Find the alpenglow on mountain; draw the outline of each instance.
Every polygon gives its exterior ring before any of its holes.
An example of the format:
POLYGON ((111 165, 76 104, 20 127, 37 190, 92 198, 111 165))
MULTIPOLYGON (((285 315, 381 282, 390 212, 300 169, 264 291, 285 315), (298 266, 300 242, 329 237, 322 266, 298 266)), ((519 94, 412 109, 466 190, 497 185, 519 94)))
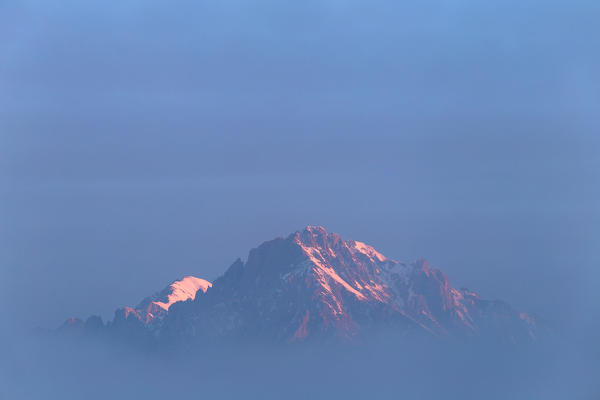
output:
POLYGON ((365 243, 345 239, 318 226, 309 226, 286 237, 268 241, 251 250, 245 263, 238 258, 214 283, 190 276, 174 282, 161 292, 147 298, 135 307, 125 307, 117 310, 113 320, 104 325, 98 317, 91 317, 85 322, 75 319, 65 321, 64 329, 154 343, 185 342, 209 343, 246 340, 274 343, 288 343, 325 340, 352 341, 367 338, 371 333, 381 331, 401 337, 416 335, 446 338, 483 338, 508 343, 534 342, 539 334, 534 317, 517 311, 504 302, 484 300, 474 291, 453 288, 446 275, 423 260, 408 264, 388 258, 365 243))

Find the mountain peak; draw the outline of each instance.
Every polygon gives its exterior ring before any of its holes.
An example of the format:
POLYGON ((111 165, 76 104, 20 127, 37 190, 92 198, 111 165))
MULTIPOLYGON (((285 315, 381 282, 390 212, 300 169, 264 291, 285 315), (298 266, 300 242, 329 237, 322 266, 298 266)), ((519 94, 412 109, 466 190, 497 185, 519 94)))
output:
POLYGON ((295 232, 290 235, 289 238, 302 238, 302 240, 308 242, 313 241, 320 241, 330 235, 338 235, 334 233, 328 233, 326 229, 322 226, 312 225, 308 225, 302 229, 295 232))
POLYGON ((180 280, 173 282, 169 287, 170 291, 165 302, 155 301, 154 303, 163 309, 168 310, 171 305, 177 302, 195 299, 196 294, 200 289, 204 294, 212 285, 210 282, 203 279, 192 276, 186 276, 180 280))
POLYGON ((317 233, 322 234, 327 234, 327 233, 326 229, 322 226, 316 225, 307 225, 303 230, 303 232, 317 233))
POLYGON ((212 283, 206 280, 192 276, 187 276, 173 282, 161 291, 142 300, 135 308, 131 307, 124 307, 116 311, 115 315, 119 319, 127 320, 132 318, 140 322, 145 325, 150 325, 164 318, 173 304, 190 300, 194 300, 197 296, 198 292, 206 293, 207 289, 212 287, 212 283))
POLYGON ((297 242, 311 247, 320 246, 327 246, 327 243, 330 238, 335 239, 342 239, 335 233, 328 233, 323 226, 319 226, 308 225, 304 229, 297 231, 289 236, 289 238, 297 242))
POLYGON ((344 240, 335 232, 328 233, 323 226, 308 225, 302 230, 296 232, 289 237, 302 247, 305 252, 312 252, 306 248, 315 248, 321 251, 332 254, 343 248, 356 255, 361 254, 366 256, 371 259, 381 262, 385 262, 389 259, 376 250, 371 246, 359 241, 353 240, 344 240))
POLYGON ((190 276, 174 282, 162 291, 145 299, 134 309, 125 308, 118 310, 110 327, 116 331, 133 332, 148 329, 163 340, 195 338, 199 341, 225 340, 239 338, 287 342, 336 337, 345 340, 379 329, 396 329, 401 336, 413 332, 422 332, 428 335, 465 337, 477 335, 497 337, 504 341, 536 340, 536 322, 503 302, 482 300, 476 293, 452 287, 446 275, 423 260, 405 263, 386 257, 371 246, 357 240, 345 240, 335 233, 329 233, 321 226, 309 225, 285 238, 281 237, 263 243, 250 251, 246 262, 238 260, 212 284, 206 280, 190 276))

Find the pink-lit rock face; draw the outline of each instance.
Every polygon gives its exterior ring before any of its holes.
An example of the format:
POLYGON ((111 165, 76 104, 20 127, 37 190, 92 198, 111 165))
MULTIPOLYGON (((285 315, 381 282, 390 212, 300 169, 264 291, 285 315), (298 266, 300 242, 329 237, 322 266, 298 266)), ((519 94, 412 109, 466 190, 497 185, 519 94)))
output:
POLYGON ((145 299, 134 308, 125 307, 117 310, 114 321, 109 326, 123 332, 145 332, 163 340, 205 341, 248 339, 287 343, 321 339, 352 340, 374 330, 385 329, 403 335, 417 332, 440 337, 492 336, 505 342, 530 341, 536 339, 536 321, 526 314, 519 313, 503 302, 483 300, 473 291, 453 288, 445 274, 422 260, 412 263, 405 263, 386 257, 367 244, 352 240, 347 241, 319 226, 309 226, 286 237, 268 241, 251 250, 246 263, 238 259, 214 284, 202 279, 190 276, 174 282, 160 292, 145 299))

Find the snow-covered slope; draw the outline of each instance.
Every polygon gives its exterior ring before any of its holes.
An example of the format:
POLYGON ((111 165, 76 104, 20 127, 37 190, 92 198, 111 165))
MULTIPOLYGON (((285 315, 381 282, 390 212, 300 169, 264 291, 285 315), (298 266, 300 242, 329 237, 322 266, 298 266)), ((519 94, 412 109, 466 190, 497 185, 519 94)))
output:
POLYGON ((154 301, 153 303, 165 310, 168 311, 169 307, 176 302, 185 301, 189 299, 193 300, 195 297, 198 290, 200 290, 204 293, 213 285, 211 283, 203 279, 191 276, 187 276, 181 280, 173 282, 169 287, 169 292, 166 302, 154 301))
POLYGON ((113 324, 122 324, 126 320, 134 319, 151 328, 156 328, 162 320, 167 314, 170 307, 176 303, 195 299, 198 293, 205 293, 212 285, 209 281, 192 276, 187 276, 179 280, 175 281, 160 292, 144 299, 135 307, 124 307, 116 311, 113 324))

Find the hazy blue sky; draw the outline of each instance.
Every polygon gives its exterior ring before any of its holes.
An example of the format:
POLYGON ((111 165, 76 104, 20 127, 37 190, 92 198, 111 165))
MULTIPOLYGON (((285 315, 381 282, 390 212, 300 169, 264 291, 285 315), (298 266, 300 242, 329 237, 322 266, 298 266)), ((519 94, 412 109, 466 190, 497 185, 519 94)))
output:
POLYGON ((455 285, 468 287, 551 319, 592 318, 600 302, 593 283, 598 280, 598 246, 600 154, 600 4, 596 1, 307 1, 258 1, 157 1, 81 2, 17 1, 0 4, 0 75, 1 283, 15 325, 54 327, 71 315, 102 314, 106 319, 117 306, 130 305, 186 273, 212 280, 258 243, 314 223, 374 246, 389 257, 408 261, 424 256, 448 274, 455 285))

